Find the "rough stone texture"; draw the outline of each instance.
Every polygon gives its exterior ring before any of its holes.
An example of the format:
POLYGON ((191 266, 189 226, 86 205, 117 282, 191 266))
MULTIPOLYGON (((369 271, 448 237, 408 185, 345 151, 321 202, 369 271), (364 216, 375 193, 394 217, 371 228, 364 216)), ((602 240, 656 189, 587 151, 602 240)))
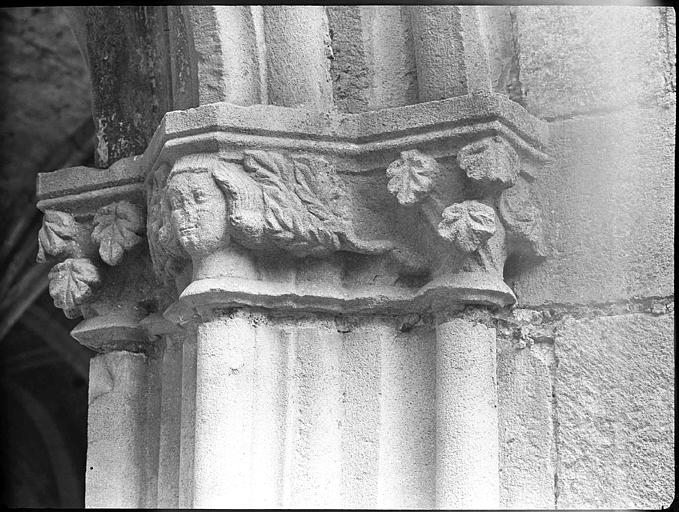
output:
POLYGON ((656 7, 548 6, 532 7, 514 7, 518 30, 518 41, 520 49, 520 77, 525 90, 526 108, 540 118, 562 117, 587 112, 618 108, 633 104, 644 105, 667 105, 676 103, 673 94, 675 88, 670 78, 672 66, 668 53, 673 54, 665 26, 666 10, 656 7))
POLYGON ((554 473, 555 451, 552 421, 554 413, 552 391, 553 345, 537 344, 521 348, 505 337, 498 337, 497 375, 498 385, 500 460, 500 504, 501 508, 544 509, 553 508, 555 503, 554 486, 554 473))
POLYGON ((674 498, 674 433, 673 344, 674 314, 658 317, 640 314, 581 320, 567 318, 556 340, 556 355, 558 362, 555 379, 558 455, 557 507, 562 508, 642 508, 657 509, 668 506, 674 498))
POLYGON ((511 83, 514 77, 512 73, 518 66, 518 57, 514 41, 516 35, 512 28, 512 18, 509 5, 484 5, 476 7, 479 13, 480 29, 482 40, 485 45, 488 56, 488 63, 491 81, 494 91, 509 95, 513 99, 511 92, 511 83))
POLYGON ((552 123, 552 153, 555 159, 552 165, 544 167, 541 175, 533 184, 542 207, 551 252, 544 262, 508 279, 521 304, 609 302, 633 297, 666 296, 674 294, 674 181, 675 111, 671 110, 632 110, 600 116, 585 117, 552 123))
MULTIPOLYGON (((183 8, 192 29, 195 48, 202 57, 197 61, 197 76, 193 77, 197 83, 197 101, 192 106, 223 101, 243 105, 249 105, 260 102, 262 85, 257 57, 257 46, 252 13, 254 8, 247 6, 193 6, 183 8)), ((177 22, 185 21, 178 11, 174 17, 177 22)), ((189 88, 191 83, 187 80, 189 88)))
POLYGON ((417 326, 409 332, 386 332, 382 339, 381 378, 380 432, 378 508, 389 509, 405 508, 432 509, 435 505, 435 369, 435 332, 431 326, 417 326))
POLYGON ((416 5, 409 8, 417 68, 419 101, 430 101, 469 93, 479 90, 491 90, 491 84, 487 53, 479 31, 479 13, 476 6, 468 6, 416 5))
POLYGON ((167 50, 164 37, 159 37, 163 32, 163 19, 160 10, 142 6, 86 6, 69 9, 76 35, 81 42, 86 42, 86 46, 81 49, 89 67, 91 78, 94 118, 98 142, 95 154, 95 162, 98 167, 107 167, 121 158, 141 153, 163 116, 171 107, 171 85, 169 76, 167 50))
POLYGON ((164 347, 161 368, 160 428, 159 437, 157 507, 179 508, 179 486, 181 474, 180 467, 181 418, 182 350, 182 339, 168 336, 164 347))
POLYGON ((326 6, 332 46, 331 74, 333 82, 333 100, 339 111, 356 112, 411 104, 417 102, 417 81, 410 23, 407 6, 387 5, 365 5, 361 6, 326 6))
POLYGON ((332 107, 332 83, 330 75, 330 61, 332 53, 325 8, 321 6, 276 6, 271 5, 263 7, 263 27, 267 48, 267 59, 268 99, 271 104, 319 110, 326 110, 332 107))

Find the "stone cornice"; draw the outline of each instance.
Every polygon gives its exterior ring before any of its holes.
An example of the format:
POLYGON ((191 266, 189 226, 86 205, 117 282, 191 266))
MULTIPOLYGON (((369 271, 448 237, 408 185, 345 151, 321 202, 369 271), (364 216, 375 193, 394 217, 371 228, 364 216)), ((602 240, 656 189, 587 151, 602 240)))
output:
POLYGON ((184 154, 218 151, 229 147, 260 147, 264 141, 269 148, 326 152, 346 156, 358 156, 380 151, 403 150, 410 146, 439 142, 448 138, 467 138, 477 134, 500 133, 539 162, 547 162, 548 124, 526 113, 522 107, 500 94, 476 93, 471 95, 399 107, 353 114, 335 112, 323 113, 270 105, 239 106, 226 103, 215 103, 183 111, 173 111, 166 114, 143 155, 120 160, 107 169, 76 167, 38 174, 37 187, 38 207, 43 211, 53 204, 89 200, 91 196, 79 198, 79 194, 97 192, 107 188, 107 194, 115 194, 119 187, 129 186, 125 191, 136 190, 157 162, 168 161, 184 154), (182 151, 181 147, 188 147, 190 151, 182 151))
MULTIPOLYGON (((167 113, 144 154, 145 167, 150 168, 162 162, 171 162, 188 153, 207 152, 226 152, 225 156, 238 159, 238 149, 252 147, 291 151, 310 151, 342 157, 360 157, 379 152, 401 151, 413 147, 437 144, 449 140, 454 143, 437 151, 437 157, 453 153, 455 141, 492 134, 499 134, 507 138, 519 151, 524 151, 539 163, 550 160, 547 154, 548 128, 546 123, 530 115, 520 106, 502 95, 486 93, 476 93, 467 96, 354 114, 334 112, 316 112, 271 105, 258 105, 243 107, 226 103, 211 104, 188 110, 167 113)), ((375 168, 368 163, 358 167, 358 172, 375 168)))

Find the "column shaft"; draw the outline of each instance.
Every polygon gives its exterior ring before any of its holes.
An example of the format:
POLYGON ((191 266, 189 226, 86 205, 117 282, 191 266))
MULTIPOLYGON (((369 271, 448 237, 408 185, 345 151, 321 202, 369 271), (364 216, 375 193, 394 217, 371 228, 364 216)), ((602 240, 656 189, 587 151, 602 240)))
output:
POLYGON ((146 403, 147 380, 145 355, 121 351, 114 351, 96 356, 90 362, 87 469, 86 474, 86 507, 140 508, 144 506, 146 477, 145 473, 146 403))
POLYGON ((267 57, 268 95, 269 103, 276 105, 324 110, 333 108, 333 97, 329 58, 331 54, 327 17, 324 6, 300 6, 270 5, 263 8, 263 23, 267 57))
POLYGON ((476 90, 491 90, 486 51, 479 37, 480 31, 478 16, 474 6, 449 6, 431 5, 429 6, 411 6, 410 12, 415 52, 420 102, 430 101, 465 95, 476 90))
POLYGON ((193 507, 202 508, 234 508, 251 506, 253 497, 252 480, 252 448, 255 338, 254 327, 242 314, 236 313, 234 317, 211 320, 198 325, 196 345, 196 382, 193 507))
POLYGON ((491 509, 499 507, 498 425, 495 350, 495 330, 463 319, 437 318, 436 377, 436 508, 462 508, 491 509))

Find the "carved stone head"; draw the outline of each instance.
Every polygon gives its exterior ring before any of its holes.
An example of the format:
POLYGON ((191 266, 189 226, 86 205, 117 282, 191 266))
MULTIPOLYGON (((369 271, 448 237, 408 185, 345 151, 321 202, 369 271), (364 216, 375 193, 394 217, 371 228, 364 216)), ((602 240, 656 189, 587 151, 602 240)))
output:
POLYGON ((191 257, 204 257, 227 245, 230 241, 229 226, 227 220, 227 207, 224 195, 213 179, 212 173, 214 169, 226 164, 214 156, 199 154, 181 158, 174 165, 167 179, 167 191, 171 212, 171 223, 181 246, 191 257))

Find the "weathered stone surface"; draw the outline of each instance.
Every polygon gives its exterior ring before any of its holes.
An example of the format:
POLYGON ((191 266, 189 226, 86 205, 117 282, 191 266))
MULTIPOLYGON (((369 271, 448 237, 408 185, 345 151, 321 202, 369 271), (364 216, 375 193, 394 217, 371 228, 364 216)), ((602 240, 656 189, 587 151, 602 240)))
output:
POLYGON ((518 30, 518 41, 520 49, 520 78, 525 91, 525 101, 528 111, 541 118, 551 118, 634 105, 668 105, 674 103, 673 87, 668 79, 672 66, 668 57, 667 47, 670 42, 663 28, 665 8, 654 7, 554 6, 514 7, 518 30))
POLYGON ((511 341, 503 337, 498 337, 497 373, 498 385, 500 459, 500 504, 502 508, 543 509, 553 508, 555 503, 554 484, 554 465, 556 452, 554 443, 552 381, 553 347, 544 343, 521 348, 511 341))
POLYGON ((545 262, 508 279, 521 304, 606 302, 635 297, 672 295, 674 291, 674 180, 675 114, 674 109, 666 111, 637 110, 552 123, 552 142, 554 163, 543 168, 543 172, 533 186, 545 217, 545 229, 551 248, 545 262))
POLYGON ((97 356, 91 360, 90 375, 88 422, 88 444, 86 480, 86 507, 130 507, 135 508, 143 506, 145 483, 143 446, 146 412, 146 356, 117 351, 97 356))
POLYGON ((465 201, 448 207, 442 212, 443 219, 438 226, 438 231, 440 236, 454 243, 458 250, 465 253, 471 253, 475 251, 495 233, 495 215, 492 207, 476 201, 465 201))
POLYGON ((397 333, 386 331, 382 339, 380 407, 380 429, 378 507, 386 509, 404 508, 433 509, 435 505, 436 457, 435 364, 435 331, 429 326, 417 326, 411 330, 397 333))
POLYGON ((331 74, 333 82, 333 101, 340 111, 355 112, 379 109, 416 103, 418 94, 414 52, 412 41, 412 30, 407 6, 395 5, 358 5, 354 6, 326 6, 332 46, 331 74))
POLYGON ((674 314, 657 317, 639 314, 583 320, 567 319, 555 342, 558 363, 555 380, 558 454, 557 471, 557 507, 562 508, 640 508, 657 509, 668 506, 674 498, 674 394, 673 331, 674 314))
POLYGON ((403 151, 400 157, 387 167, 386 174, 390 179, 388 186, 390 193, 396 197, 401 205, 410 206, 420 201, 429 194, 433 186, 431 175, 437 172, 438 164, 432 157, 415 150, 403 151))
POLYGON ((158 37, 163 31, 163 13, 158 9, 141 6, 86 6, 69 9, 76 37, 86 45, 81 48, 91 74, 93 112, 98 143, 95 154, 96 167, 107 167, 121 158, 142 152, 165 112, 171 109, 171 88, 167 50, 164 37, 158 37))
POLYGON ((493 509, 499 506, 498 416, 496 362, 496 330, 464 318, 449 318, 441 315, 436 322, 436 507, 441 509, 452 508, 493 509))
POLYGON ((332 83, 330 72, 330 62, 332 54, 327 15, 323 6, 297 6, 269 5, 263 7, 262 17, 263 21, 262 26, 266 47, 267 82, 268 102, 275 105, 295 107, 303 107, 313 110, 325 111, 333 106, 332 83))
POLYGON ((222 6, 193 6, 177 9, 172 17, 178 28, 185 23, 189 28, 189 35, 192 39, 192 49, 187 43, 186 37, 182 38, 179 48, 173 48, 173 54, 183 50, 186 54, 186 90, 195 89, 193 103, 176 109, 222 101, 242 105, 251 105, 259 102, 265 94, 266 86, 261 83, 260 65, 258 61, 257 34, 254 17, 256 7, 244 5, 222 6), (192 65, 197 69, 191 70, 192 65))

